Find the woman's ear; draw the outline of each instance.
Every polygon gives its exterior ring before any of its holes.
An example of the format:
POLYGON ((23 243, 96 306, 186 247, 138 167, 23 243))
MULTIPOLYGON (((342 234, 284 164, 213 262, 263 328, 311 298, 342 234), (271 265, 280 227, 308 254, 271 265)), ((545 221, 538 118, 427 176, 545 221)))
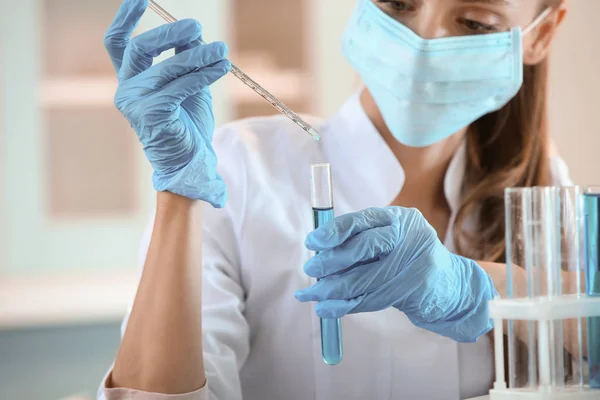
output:
POLYGON ((567 6, 565 0, 561 0, 560 2, 546 18, 535 28, 527 35, 524 43, 523 56, 524 65, 534 65, 539 63, 547 57, 552 42, 559 27, 563 21, 567 13, 567 6))

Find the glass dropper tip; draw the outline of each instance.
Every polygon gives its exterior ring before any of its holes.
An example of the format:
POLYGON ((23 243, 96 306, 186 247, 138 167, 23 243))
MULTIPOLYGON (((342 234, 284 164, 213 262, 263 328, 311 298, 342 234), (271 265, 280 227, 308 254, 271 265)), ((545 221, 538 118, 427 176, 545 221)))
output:
POLYGON ((321 136, 312 128, 309 128, 308 132, 316 142, 319 142, 321 140, 321 136))

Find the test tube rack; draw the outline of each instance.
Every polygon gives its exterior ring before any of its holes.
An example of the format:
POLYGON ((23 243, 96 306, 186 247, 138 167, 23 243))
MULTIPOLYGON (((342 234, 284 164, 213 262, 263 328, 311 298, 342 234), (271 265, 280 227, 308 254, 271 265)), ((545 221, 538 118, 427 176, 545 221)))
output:
POLYGON ((597 351, 584 338, 584 332, 592 333, 584 327, 584 320, 590 328, 590 318, 600 317, 600 296, 589 296, 580 283, 597 269, 598 240, 586 229, 591 219, 597 231, 596 213, 585 208, 583 193, 590 191, 580 187, 526 187, 505 189, 505 213, 507 294, 489 302, 489 316, 494 322, 495 381, 488 395, 477 399, 502 400, 600 400, 600 389, 590 388, 589 382, 597 382, 597 377, 591 378, 592 369, 585 364, 591 360, 594 367, 597 351), (522 359, 518 349, 519 340, 525 349, 522 359), (588 360, 584 358, 584 349, 588 349, 588 360), (566 343, 571 344, 566 358, 566 343), (508 365, 508 376, 504 367, 508 365))
POLYGON ((600 298, 580 295, 566 295, 564 296, 532 298, 498 299, 490 301, 489 306, 490 317, 495 321, 494 336, 495 367, 496 373, 494 386, 487 398, 491 400, 515 400, 519 399, 536 400, 600 400, 600 390, 591 389, 583 385, 555 385, 552 381, 550 349, 550 325, 551 321, 596 317, 600 316, 600 298), (538 352, 537 363, 539 372, 539 383, 536 387, 522 388, 508 388, 505 375, 504 355, 505 351, 503 338, 505 321, 528 321, 535 322, 538 327, 537 332, 538 352))

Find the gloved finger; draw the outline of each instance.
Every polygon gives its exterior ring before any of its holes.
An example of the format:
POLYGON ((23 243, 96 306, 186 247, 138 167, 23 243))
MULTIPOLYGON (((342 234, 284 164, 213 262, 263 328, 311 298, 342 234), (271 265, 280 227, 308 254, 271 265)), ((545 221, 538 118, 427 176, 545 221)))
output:
MULTIPOLYGON (((207 77, 200 82, 210 82, 211 83, 222 76, 221 71, 230 68, 230 63, 226 59, 228 50, 226 45, 222 42, 216 42, 209 44, 195 47, 167 59, 139 74, 136 78, 123 82, 127 86, 131 85, 136 88, 142 87, 153 91, 158 90, 180 77, 192 73, 198 73, 196 76, 206 73, 207 77), (206 67, 217 67, 207 69, 206 67)), ((194 93, 198 91, 194 88, 194 93)))
POLYGON ((185 19, 172 23, 166 24, 146 32, 132 39, 125 50, 121 69, 119 73, 119 78, 125 80, 137 75, 151 67, 154 59, 164 52, 173 48, 180 47, 198 40, 201 36, 202 32, 202 27, 199 22, 191 19, 185 19))
POLYGON ((394 273, 388 269, 383 268, 380 260, 372 263, 364 264, 338 275, 331 275, 321 279, 308 288, 296 292, 295 295, 298 300, 303 302, 308 301, 346 300, 358 297, 373 291, 386 282, 394 279, 394 273))
POLYGON ((358 296, 360 297, 348 300, 331 300, 320 302, 316 305, 316 313, 320 318, 329 319, 341 318, 346 315, 353 312, 354 309, 361 304, 365 296, 358 296))
POLYGON ((175 48, 175 54, 178 54, 193 48, 203 45, 199 40, 195 40, 191 42, 175 48))
POLYGON ((371 229, 392 225, 397 219, 392 213, 385 209, 377 208, 371 208, 366 210, 341 216, 310 233, 307 237, 305 243, 306 247, 310 250, 317 251, 324 251, 340 245, 350 238, 364 231, 371 229))
MULTIPOLYGON (((144 96, 145 93, 135 93, 142 98, 130 96, 128 87, 119 88, 115 97, 115 104, 119 110, 123 111, 129 103, 137 103, 137 108, 143 110, 142 125, 148 124, 153 125, 159 121, 163 123, 169 123, 183 117, 180 113, 179 107, 186 101, 205 102, 204 106, 211 108, 210 100, 206 99, 208 87, 230 70, 231 66, 227 59, 199 71, 190 73, 172 81, 158 91, 144 96), (203 98, 194 96, 202 92, 203 98)), ((198 121, 202 121, 200 117, 191 114, 184 117, 198 121)), ((207 136, 207 141, 212 138, 212 131, 208 132, 202 132, 202 136, 207 136)), ((159 149, 154 149, 153 153, 160 153, 159 149)), ((171 146, 165 146, 166 150, 170 151, 171 146)), ((135 82, 137 78, 125 83, 135 82)))
POLYGON ((172 99, 175 106, 178 106, 189 97, 199 93, 222 77, 228 73, 231 68, 231 63, 227 60, 222 60, 213 65, 204 68, 200 71, 187 74, 176 79, 167 84, 160 93, 160 96, 168 96, 172 99))
POLYGON ((104 44, 113 64, 114 68, 118 72, 121 67, 124 53, 132 35, 147 7, 147 0, 125 0, 119 9, 112 23, 105 34, 104 39, 104 44))
POLYGON ((322 252, 308 260, 304 266, 304 272, 309 276, 316 278, 323 278, 330 275, 341 272, 359 263, 363 263, 389 254, 396 246, 399 240, 400 231, 397 222, 392 225, 368 230, 350 238, 339 246, 322 252))
MULTIPOLYGON (((196 109, 204 107, 207 103, 212 105, 212 96, 208 87, 207 87, 195 96, 191 96, 186 99, 181 105, 190 109, 194 108, 196 109)), ((178 54, 196 47, 203 45, 200 41, 194 41, 190 43, 180 47, 175 48, 175 54, 178 54)), ((201 117, 195 113, 189 115, 194 120, 196 124, 201 123, 201 117)))

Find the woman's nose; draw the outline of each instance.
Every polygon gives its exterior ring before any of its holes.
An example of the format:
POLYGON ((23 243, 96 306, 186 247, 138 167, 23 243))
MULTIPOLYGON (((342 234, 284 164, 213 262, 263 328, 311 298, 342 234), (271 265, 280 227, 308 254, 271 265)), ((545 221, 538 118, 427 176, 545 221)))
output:
POLYGON ((440 12, 436 12, 432 9, 428 11, 424 8, 412 22, 409 27, 417 35, 424 39, 433 39, 447 37, 451 35, 449 30, 444 22, 440 12))

